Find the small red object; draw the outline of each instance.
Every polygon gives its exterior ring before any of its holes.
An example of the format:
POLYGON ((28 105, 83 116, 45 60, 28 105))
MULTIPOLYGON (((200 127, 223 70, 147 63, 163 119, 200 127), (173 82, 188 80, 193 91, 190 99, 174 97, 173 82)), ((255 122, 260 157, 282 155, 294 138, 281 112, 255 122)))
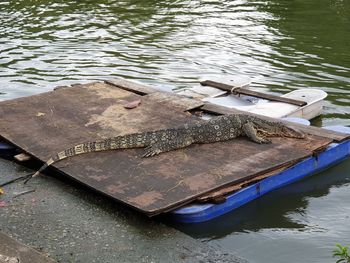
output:
POLYGON ((128 101, 125 105, 124 103, 124 108, 128 109, 132 109, 138 107, 141 103, 141 99, 136 99, 136 100, 129 102, 128 101))

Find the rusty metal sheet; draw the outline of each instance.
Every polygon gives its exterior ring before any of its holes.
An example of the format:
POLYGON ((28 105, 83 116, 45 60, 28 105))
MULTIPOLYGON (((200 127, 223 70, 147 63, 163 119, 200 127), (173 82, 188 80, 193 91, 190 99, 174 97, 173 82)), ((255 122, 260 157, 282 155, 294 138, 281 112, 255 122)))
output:
MULTIPOLYGON (((144 149, 133 149, 84 154, 58 162, 54 167, 60 170, 68 176, 92 188, 141 211, 149 215, 153 215, 173 209, 190 202, 205 193, 255 177, 272 170, 295 162, 310 155, 316 150, 328 144, 333 140, 312 135, 305 140, 274 138, 272 145, 259 145, 242 138, 226 142, 191 146, 183 149, 166 153, 150 158, 140 158, 144 149)), ((0 103, 0 135, 33 156, 44 161, 57 152, 81 142, 95 140, 127 133, 152 130, 175 126, 197 119, 185 111, 192 102, 179 96, 164 100, 162 94, 151 93, 143 96, 103 83, 95 83, 60 89, 50 92, 0 103), (141 98, 141 105, 131 110, 123 108, 124 103, 141 98)), ((197 105, 198 101, 193 101, 193 105, 197 105)))

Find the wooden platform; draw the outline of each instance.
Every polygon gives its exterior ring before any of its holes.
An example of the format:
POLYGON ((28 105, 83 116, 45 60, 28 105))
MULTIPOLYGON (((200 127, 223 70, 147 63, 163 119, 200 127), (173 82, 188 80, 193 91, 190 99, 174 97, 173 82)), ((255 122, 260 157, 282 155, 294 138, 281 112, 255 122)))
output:
MULTIPOLYGON (((272 145, 259 145, 242 138, 230 141, 210 144, 196 145, 150 158, 140 158, 144 149, 132 149, 85 154, 64 160, 53 166, 68 176, 90 187, 151 216, 177 208, 213 191, 281 169, 321 150, 332 141, 340 141, 346 139, 348 135, 315 128, 308 128, 301 125, 300 129, 307 130, 310 135, 304 140, 280 138, 273 138, 272 145)), ((41 161, 45 161, 52 155, 64 149, 85 141, 92 141, 123 134, 172 127, 196 120, 198 117, 187 112, 194 109, 220 114, 232 113, 237 111, 212 105, 205 105, 200 101, 177 96, 171 93, 159 92, 153 88, 121 80, 62 87, 50 92, 0 103, 0 136, 41 161), (132 109, 124 109, 123 104, 140 98, 142 102, 139 107, 132 109)))

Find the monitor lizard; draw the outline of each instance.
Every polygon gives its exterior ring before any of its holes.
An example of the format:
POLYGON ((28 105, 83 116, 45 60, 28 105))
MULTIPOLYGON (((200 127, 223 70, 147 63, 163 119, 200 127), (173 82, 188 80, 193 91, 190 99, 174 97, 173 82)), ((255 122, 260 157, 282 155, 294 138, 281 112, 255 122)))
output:
POLYGON ((149 157, 170 151, 190 146, 192 144, 197 144, 210 143, 229 140, 242 136, 248 137, 252 141, 261 144, 269 143, 271 142, 267 137, 279 136, 277 137, 305 138, 305 134, 287 126, 281 122, 269 121, 255 116, 242 114, 232 114, 214 117, 208 120, 201 120, 191 123, 187 123, 175 128, 164 129, 123 135, 105 139, 100 141, 88 142, 82 143, 58 153, 50 158, 33 176, 34 177, 38 175, 46 169, 50 165, 63 159, 85 153, 119 149, 138 148, 147 148, 142 157, 149 157))

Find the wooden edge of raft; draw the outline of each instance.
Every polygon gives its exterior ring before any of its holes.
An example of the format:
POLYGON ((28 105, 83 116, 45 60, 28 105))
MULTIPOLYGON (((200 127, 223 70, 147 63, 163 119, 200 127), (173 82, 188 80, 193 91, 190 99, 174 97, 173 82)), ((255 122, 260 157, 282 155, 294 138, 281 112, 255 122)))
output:
POLYGON ((140 95, 145 95, 157 92, 159 92, 160 91, 156 89, 146 85, 139 83, 119 78, 121 79, 105 80, 104 79, 104 83, 123 89, 137 94, 140 95))

